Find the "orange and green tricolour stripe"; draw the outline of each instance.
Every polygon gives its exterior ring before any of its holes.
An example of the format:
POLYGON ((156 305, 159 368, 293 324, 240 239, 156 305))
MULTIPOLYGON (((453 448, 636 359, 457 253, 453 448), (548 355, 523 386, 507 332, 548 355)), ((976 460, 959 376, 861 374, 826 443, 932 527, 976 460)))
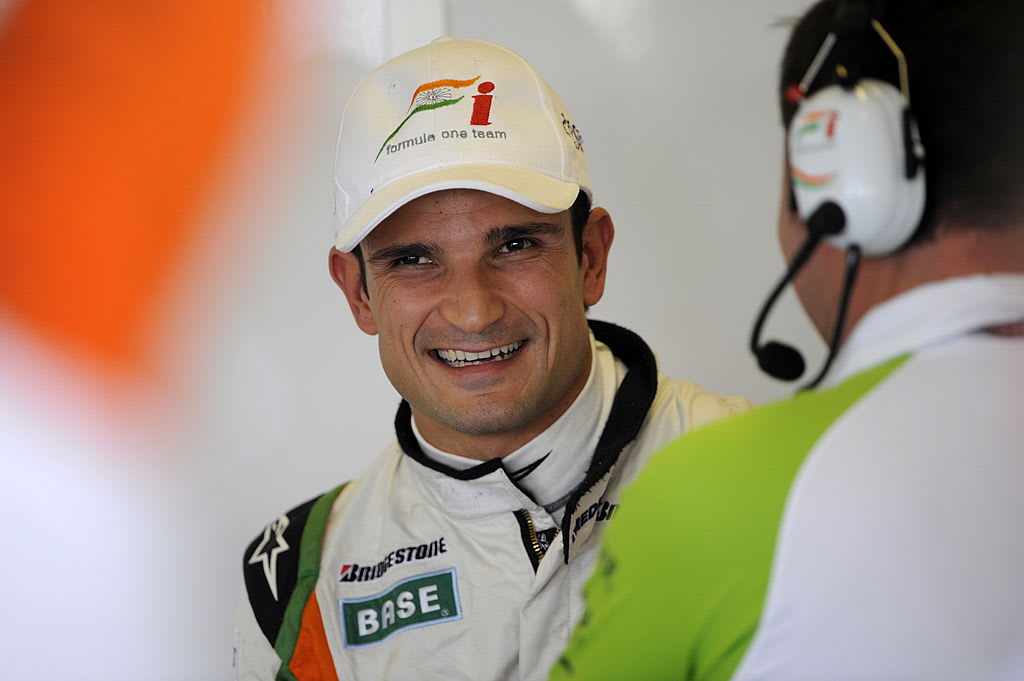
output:
POLYGON ((832 172, 818 175, 813 175, 802 171, 795 167, 791 167, 791 177, 794 184, 809 188, 819 188, 829 183, 836 177, 836 173, 832 172))
POLYGON ((313 678, 333 681, 337 679, 323 626, 319 605, 315 595, 315 586, 320 574, 320 559, 322 550, 323 536, 333 502, 346 485, 342 484, 319 498, 312 507, 301 536, 297 583, 287 605, 280 629, 274 644, 275 650, 282 662, 275 681, 300 681, 313 678))
POLYGON ((476 82, 480 78, 479 76, 466 80, 444 79, 421 84, 416 90, 413 95, 409 106, 411 110, 403 120, 387 138, 381 146, 375 159, 376 161, 387 145, 397 134, 410 118, 417 113, 455 104, 463 99, 465 95, 454 98, 454 89, 466 87, 476 82))
POLYGON ((824 123, 825 128, 823 132, 826 138, 832 138, 835 131, 836 122, 838 119, 838 112, 834 110, 820 110, 811 112, 804 116, 797 132, 797 136, 818 132, 824 123))

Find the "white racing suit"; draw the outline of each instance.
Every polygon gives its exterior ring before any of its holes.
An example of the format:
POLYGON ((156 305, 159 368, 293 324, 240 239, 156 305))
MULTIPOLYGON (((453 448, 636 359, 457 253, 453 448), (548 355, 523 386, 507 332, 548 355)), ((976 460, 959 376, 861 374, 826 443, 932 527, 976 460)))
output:
POLYGON ((747 400, 716 396, 689 382, 672 380, 658 374, 653 354, 636 334, 610 324, 590 322, 596 338, 598 377, 611 383, 600 436, 580 432, 580 447, 595 441, 597 446, 576 455, 591 458, 584 480, 570 494, 560 522, 513 483, 498 458, 458 471, 426 456, 413 432, 409 406, 402 402, 396 420, 397 441, 380 454, 362 476, 281 516, 256 537, 244 554, 245 588, 239 607, 235 656, 236 677, 243 681, 294 679, 302 681, 503 681, 545 678, 583 612, 582 586, 595 563, 603 528, 617 516, 619 493, 652 454, 683 431, 748 408, 747 400))

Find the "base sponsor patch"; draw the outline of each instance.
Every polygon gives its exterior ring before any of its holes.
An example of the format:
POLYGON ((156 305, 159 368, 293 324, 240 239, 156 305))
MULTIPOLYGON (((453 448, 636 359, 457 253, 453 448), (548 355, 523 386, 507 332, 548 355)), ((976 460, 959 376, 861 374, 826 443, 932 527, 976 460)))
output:
POLYGON ((365 598, 339 600, 339 608, 344 640, 346 648, 358 648, 374 645, 403 630, 462 619, 462 615, 454 567, 444 570, 411 577, 396 584, 385 592, 365 598))

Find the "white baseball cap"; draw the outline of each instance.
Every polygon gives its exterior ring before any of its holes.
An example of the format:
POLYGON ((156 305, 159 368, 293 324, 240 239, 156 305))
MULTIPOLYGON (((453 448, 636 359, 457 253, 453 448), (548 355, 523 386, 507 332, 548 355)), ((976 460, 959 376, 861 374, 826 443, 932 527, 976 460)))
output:
POLYGON ((556 213, 570 208, 581 189, 592 196, 584 155, 582 139, 573 118, 559 96, 522 57, 496 44, 475 40, 455 40, 445 37, 399 56, 368 74, 354 90, 343 115, 337 146, 335 173, 335 218, 338 231, 336 248, 351 252, 368 233, 406 202, 434 191, 456 188, 477 189, 500 195, 542 213, 556 213))

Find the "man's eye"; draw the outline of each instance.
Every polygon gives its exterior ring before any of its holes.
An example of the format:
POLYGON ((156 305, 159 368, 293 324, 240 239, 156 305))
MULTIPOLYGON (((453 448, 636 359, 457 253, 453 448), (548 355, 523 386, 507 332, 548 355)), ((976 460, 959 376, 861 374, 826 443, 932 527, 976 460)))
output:
POLYGON ((431 260, 425 256, 417 255, 410 255, 398 258, 393 261, 394 266, 413 266, 429 264, 431 260))
POLYGON ((521 251, 531 247, 535 243, 530 239, 523 238, 519 239, 514 239, 507 242, 501 247, 500 252, 510 252, 521 251))

